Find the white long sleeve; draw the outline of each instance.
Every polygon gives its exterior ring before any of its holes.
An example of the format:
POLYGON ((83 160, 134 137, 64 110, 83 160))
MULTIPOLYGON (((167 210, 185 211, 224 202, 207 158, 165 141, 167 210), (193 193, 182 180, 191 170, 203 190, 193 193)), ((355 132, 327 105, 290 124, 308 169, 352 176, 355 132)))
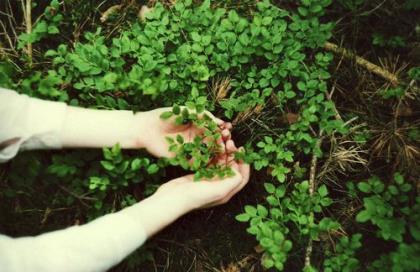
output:
MULTIPOLYGON (((116 213, 107 215, 81 226, 75 226, 62 230, 52 232, 33 237, 11 238, 0 234, 0 272, 19 272, 58 271, 62 272, 71 271, 79 272, 96 271, 105 271, 119 262, 144 243, 147 237, 145 229, 146 224, 140 220, 148 212, 143 203, 139 203, 116 213)), ((18 94, 12 91, 0 88, 0 163, 13 158, 19 150, 32 149, 60 148, 63 128, 66 120, 66 104, 57 102, 45 101, 18 94)), ((120 125, 124 129, 130 125, 125 119, 132 117, 132 112, 121 112, 116 114, 115 123, 120 125)), ((70 131, 82 129, 86 130, 88 125, 84 124, 78 126, 78 122, 70 122, 70 131)), ((124 132, 112 132, 108 135, 111 142, 128 133, 124 132)), ((0 220, 8 220, 5 218, 0 218, 0 220)))
POLYGON ((81 226, 75 226, 62 230, 52 232, 33 237, 11 238, 0 234, 0 272, 36 272, 40 271, 47 272, 76 272, 105 271, 118 263, 146 241, 146 234, 139 218, 141 211, 141 202, 116 213, 107 215, 81 226))
POLYGON ((16 92, 0 88, 0 163, 9 160, 15 156, 19 150, 32 149, 43 149, 60 148, 62 144, 60 141, 60 135, 65 117, 67 107, 65 103, 46 101, 17 94, 16 92), (2 145, 9 140, 13 144, 2 145))

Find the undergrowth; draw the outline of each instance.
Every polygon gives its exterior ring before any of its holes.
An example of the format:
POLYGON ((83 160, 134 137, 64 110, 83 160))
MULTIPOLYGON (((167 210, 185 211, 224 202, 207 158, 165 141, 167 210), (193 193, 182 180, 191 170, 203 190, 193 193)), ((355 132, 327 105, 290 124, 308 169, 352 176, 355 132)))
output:
MULTIPOLYGON (((234 135, 239 135, 246 151, 236 157, 251 163, 256 173, 252 182, 265 189, 259 203, 247 205, 235 219, 249 224, 248 233, 254 236, 262 249, 261 262, 264 267, 282 271, 298 263, 302 271, 418 271, 420 251, 418 187, 412 184, 407 165, 416 165, 417 151, 406 151, 392 170, 360 176, 353 182, 347 182, 346 174, 359 171, 369 163, 366 154, 362 149, 372 145, 371 154, 382 154, 387 147, 389 160, 399 148, 418 145, 418 126, 403 129, 397 116, 391 120, 394 129, 390 139, 380 133, 389 133, 365 124, 365 116, 349 111, 338 112, 339 104, 332 98, 336 87, 331 82, 332 53, 325 52, 322 45, 333 36, 334 23, 325 20, 325 10, 331 4, 329 0, 302 0, 297 3, 275 4, 264 0, 236 11, 226 2, 224 8, 208 0, 198 3, 189 0, 177 2, 173 5, 157 3, 143 20, 126 14, 128 19, 115 30, 106 25, 86 31, 74 44, 59 36, 61 27, 76 23, 77 13, 70 19, 62 15, 67 3, 53 0, 36 23, 31 34, 23 33, 17 36, 15 49, 20 57, 4 54, 0 69, 0 85, 34 97, 66 102, 71 105, 95 108, 143 111, 165 106, 174 107, 160 117, 181 123, 192 122, 206 130, 207 142, 199 137, 187 144, 182 137, 168 140, 176 158, 157 160, 140 151, 124 151, 117 145, 102 152, 83 150, 23 153, 3 168, 8 175, 0 183, 2 203, 22 216, 27 206, 52 207, 49 212, 33 216, 46 224, 51 213, 64 208, 66 215, 57 223, 49 222, 51 228, 82 222, 133 204, 154 191, 172 172, 170 165, 194 172, 196 178, 231 175, 231 170, 210 164, 211 158, 219 153, 217 127, 209 117, 197 117, 206 109, 235 124, 234 135), (375 250, 370 240, 372 236, 389 250, 372 252, 365 258, 361 253, 365 247, 375 250), (44 199, 30 198, 36 194, 45 194, 50 191, 55 192, 44 199), (30 43, 36 50, 28 54, 30 43)), ((419 98, 413 91, 419 68, 411 67, 407 81, 395 86, 386 85, 369 98, 374 103, 391 106, 396 112, 419 98)), ((404 46, 400 39, 385 40, 379 33, 373 36, 373 46, 404 46)), ((15 231, 6 221, 2 227, 10 235, 35 234, 34 230, 19 228, 15 231)), ((357 10, 365 1, 339 1, 344 9, 357 10)), ((5 218, 13 217, 12 213, 1 210, 5 218)))

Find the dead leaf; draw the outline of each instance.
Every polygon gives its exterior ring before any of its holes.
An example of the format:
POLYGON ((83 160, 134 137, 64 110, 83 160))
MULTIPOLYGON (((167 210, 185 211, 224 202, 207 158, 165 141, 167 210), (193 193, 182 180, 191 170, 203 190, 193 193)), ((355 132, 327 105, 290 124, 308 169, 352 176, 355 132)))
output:
POLYGON ((146 15, 152 11, 152 8, 147 7, 149 6, 143 5, 140 10, 138 14, 138 16, 140 19, 140 20, 144 22, 146 18, 146 15))
POLYGON ((402 104, 397 108, 397 109, 395 113, 397 117, 409 117, 413 115, 413 111, 409 106, 402 104))

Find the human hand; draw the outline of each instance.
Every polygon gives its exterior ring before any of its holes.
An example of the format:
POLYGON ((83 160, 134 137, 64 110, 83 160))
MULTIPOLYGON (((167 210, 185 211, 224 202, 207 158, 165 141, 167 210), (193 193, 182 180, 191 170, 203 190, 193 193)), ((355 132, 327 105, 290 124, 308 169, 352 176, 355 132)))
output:
POLYGON ((218 157, 216 163, 221 164, 231 167, 234 173, 233 176, 220 179, 194 181, 194 175, 190 174, 170 181, 162 185, 157 191, 153 197, 166 199, 183 206, 184 212, 188 212, 195 209, 205 208, 223 204, 227 202, 246 185, 249 179, 250 171, 250 166, 242 162, 235 161, 234 156, 234 152, 238 151, 232 140, 228 140, 226 143, 226 153, 218 157))
MULTIPOLYGON (((137 113, 135 118, 137 123, 140 124, 138 135, 137 147, 144 148, 153 155, 157 157, 171 157, 175 155, 167 149, 169 149, 169 144, 166 138, 169 137, 173 138, 179 135, 183 137, 186 142, 190 142, 197 136, 203 134, 203 130, 197 127, 191 123, 183 125, 177 125, 172 118, 165 120, 161 119, 161 114, 170 110, 173 108, 160 108, 145 112, 137 113)), ((231 139, 230 129, 233 128, 231 124, 215 117, 214 115, 207 111, 204 113, 209 116, 218 126, 222 136, 219 141, 219 143, 224 154, 225 152, 225 142, 231 139)))

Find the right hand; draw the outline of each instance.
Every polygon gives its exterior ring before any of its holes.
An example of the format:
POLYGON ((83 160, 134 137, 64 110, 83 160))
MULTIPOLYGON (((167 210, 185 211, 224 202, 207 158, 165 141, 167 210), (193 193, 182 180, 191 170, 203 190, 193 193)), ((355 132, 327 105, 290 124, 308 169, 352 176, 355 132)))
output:
MULTIPOLYGON (((165 112, 169 111, 173 108, 160 108, 150 111, 137 113, 136 115, 137 125, 132 126, 139 131, 136 133, 138 136, 136 147, 141 148, 145 148, 148 152, 157 157, 173 157, 174 153, 169 151, 169 144, 167 140, 167 136, 173 138, 179 135, 183 137, 186 142, 191 142, 198 135, 202 135, 203 131, 192 124, 180 125, 176 125, 173 118, 166 120, 161 119, 160 115, 165 112)), ((222 135, 219 143, 222 149, 225 149, 224 142, 230 139, 230 130, 233 126, 229 123, 217 118, 209 112, 205 112, 218 126, 222 135)))

